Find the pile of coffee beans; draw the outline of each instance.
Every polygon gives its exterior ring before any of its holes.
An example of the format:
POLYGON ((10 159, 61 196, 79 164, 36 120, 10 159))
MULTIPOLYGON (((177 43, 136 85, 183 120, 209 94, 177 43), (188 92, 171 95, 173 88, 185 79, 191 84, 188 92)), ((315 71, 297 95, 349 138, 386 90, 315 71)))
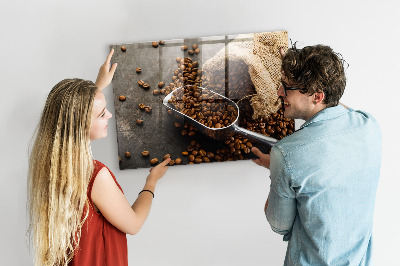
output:
POLYGON ((182 113, 197 121, 201 124, 210 128, 221 128, 229 126, 237 119, 238 113, 234 105, 219 95, 213 93, 206 89, 197 88, 197 85, 187 85, 181 89, 173 91, 173 94, 168 102, 173 108, 182 113))
POLYGON ((232 136, 231 136, 226 139, 225 144, 226 147, 221 149, 217 149, 215 159, 217 161, 232 161, 241 160, 245 159, 244 155, 248 154, 251 152, 251 148, 253 147, 252 141, 243 136, 236 134, 232 136))
POLYGON ((245 101, 240 104, 241 116, 239 122, 240 126, 249 130, 268 136, 272 137, 279 140, 283 138, 288 135, 292 134, 295 130, 294 119, 289 119, 284 117, 284 110, 282 106, 277 112, 272 114, 267 117, 262 117, 258 119, 253 119, 252 117, 253 111, 249 101, 245 101))

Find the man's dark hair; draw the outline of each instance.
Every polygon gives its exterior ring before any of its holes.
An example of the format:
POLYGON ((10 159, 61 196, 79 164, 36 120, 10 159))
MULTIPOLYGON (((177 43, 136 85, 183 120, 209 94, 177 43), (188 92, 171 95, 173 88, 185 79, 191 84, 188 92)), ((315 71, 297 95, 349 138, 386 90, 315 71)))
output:
POLYGON ((323 92, 325 96, 324 102, 323 103, 330 107, 338 105, 339 101, 343 94, 346 84, 346 80, 343 63, 345 62, 340 54, 336 53, 328 46, 321 45, 309 46, 299 49, 296 48, 296 43, 294 43, 291 48, 288 49, 282 61, 282 70, 291 83, 294 83, 297 88, 303 88, 299 92, 312 94, 316 92, 323 92))

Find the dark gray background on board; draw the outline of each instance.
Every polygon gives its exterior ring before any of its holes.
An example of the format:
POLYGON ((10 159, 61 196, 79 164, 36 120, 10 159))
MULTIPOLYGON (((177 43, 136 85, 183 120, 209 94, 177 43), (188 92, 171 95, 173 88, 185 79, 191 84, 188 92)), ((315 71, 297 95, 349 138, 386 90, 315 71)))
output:
MULTIPOLYGON (((150 159, 157 158, 160 162, 165 154, 171 154, 172 159, 181 158, 183 165, 189 163, 187 156, 180 154, 185 150, 192 140, 196 140, 206 152, 210 151, 215 153, 216 149, 224 147, 224 142, 213 140, 197 132, 195 136, 190 137, 181 135, 182 128, 176 128, 173 123, 178 122, 184 124, 183 118, 167 114, 167 108, 161 103, 165 95, 153 95, 152 91, 158 88, 158 83, 164 81, 166 87, 172 80, 173 73, 177 66, 176 57, 189 57, 194 61, 199 61, 199 70, 205 61, 211 58, 237 36, 222 36, 213 37, 171 40, 165 40, 163 45, 153 47, 152 42, 114 45, 109 46, 115 50, 112 62, 118 62, 118 67, 113 80, 114 100, 118 147, 118 154, 121 160, 119 165, 120 169, 135 168, 151 168, 150 159), (138 108, 139 102, 152 107, 152 113, 147 113, 138 108), (192 55, 187 54, 194 43, 200 47, 200 53, 192 55), (150 89, 144 89, 137 84, 140 79, 150 84, 150 89), (150 152, 149 157, 142 157, 141 152, 146 150, 150 152), (145 120, 141 126, 136 124, 137 119, 145 120), (125 101, 118 100, 120 95, 127 96, 125 101), (182 44, 189 47, 186 52, 181 49, 182 44), (136 73, 137 66, 142 69, 141 73, 136 73), (125 156, 126 151, 130 152, 130 159, 125 156), (121 51, 121 46, 125 47, 127 51, 121 51)), ((265 152, 269 151, 269 147, 255 145, 265 152)), ((254 155, 250 154, 244 158, 254 158, 254 155)), ((243 41, 252 40, 243 37, 243 41)))

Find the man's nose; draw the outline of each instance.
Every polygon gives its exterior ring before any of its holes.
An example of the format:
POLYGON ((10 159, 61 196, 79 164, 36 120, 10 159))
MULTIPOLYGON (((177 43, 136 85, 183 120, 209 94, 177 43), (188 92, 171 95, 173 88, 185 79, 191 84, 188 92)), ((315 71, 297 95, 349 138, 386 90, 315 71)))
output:
POLYGON ((282 84, 281 83, 277 91, 277 95, 283 97, 285 97, 286 96, 284 92, 284 89, 282 84))

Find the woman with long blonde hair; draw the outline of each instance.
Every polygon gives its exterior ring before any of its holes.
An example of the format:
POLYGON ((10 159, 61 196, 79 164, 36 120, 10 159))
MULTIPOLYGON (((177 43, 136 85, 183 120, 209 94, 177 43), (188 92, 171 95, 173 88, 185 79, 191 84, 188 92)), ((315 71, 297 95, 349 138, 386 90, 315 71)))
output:
POLYGON ((100 69, 96 83, 79 79, 66 79, 55 85, 49 94, 38 126, 30 157, 28 180, 28 205, 30 221, 29 231, 33 240, 35 265, 127 265, 127 245, 126 234, 136 234, 141 228, 149 213, 157 181, 164 175, 167 169, 168 159, 151 169, 143 189, 132 206, 128 202, 112 172, 100 162, 92 158, 90 142, 107 136, 107 122, 112 116, 106 108, 106 102, 102 90, 111 83, 117 64, 109 66, 114 51, 112 49, 105 62, 100 69))

